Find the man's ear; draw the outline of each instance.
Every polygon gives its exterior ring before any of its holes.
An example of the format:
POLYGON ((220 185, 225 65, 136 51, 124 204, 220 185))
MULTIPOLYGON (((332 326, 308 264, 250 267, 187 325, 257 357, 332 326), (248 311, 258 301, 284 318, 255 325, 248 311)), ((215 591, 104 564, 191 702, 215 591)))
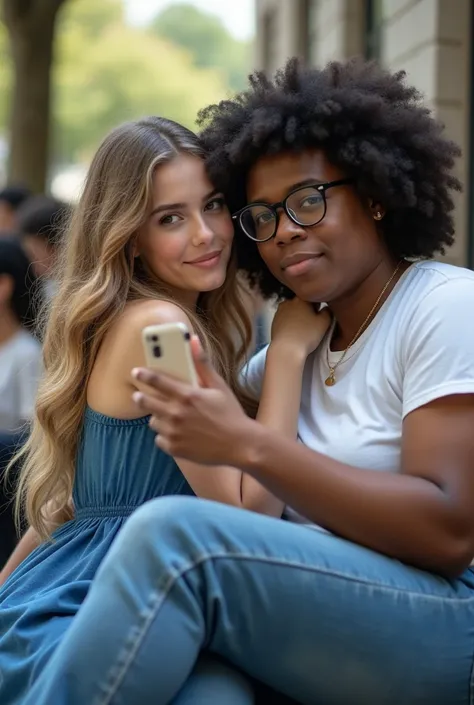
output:
POLYGON ((377 221, 382 220, 385 214, 385 210, 381 204, 377 202, 373 199, 369 199, 369 207, 371 211, 373 219, 377 221))

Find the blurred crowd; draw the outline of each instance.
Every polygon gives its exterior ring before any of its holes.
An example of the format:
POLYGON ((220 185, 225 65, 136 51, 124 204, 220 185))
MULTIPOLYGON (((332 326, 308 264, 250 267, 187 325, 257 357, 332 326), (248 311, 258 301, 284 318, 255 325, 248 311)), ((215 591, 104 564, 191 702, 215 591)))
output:
POLYGON ((14 476, 9 484, 2 482, 5 470, 16 449, 21 443, 33 413, 35 397, 41 373, 42 362, 41 339, 41 313, 55 290, 55 270, 57 249, 64 224, 70 214, 70 206, 48 195, 35 195, 22 185, 10 185, 0 191, 0 537, 0 566, 5 561, 16 541, 16 537, 9 488, 14 486, 14 476))

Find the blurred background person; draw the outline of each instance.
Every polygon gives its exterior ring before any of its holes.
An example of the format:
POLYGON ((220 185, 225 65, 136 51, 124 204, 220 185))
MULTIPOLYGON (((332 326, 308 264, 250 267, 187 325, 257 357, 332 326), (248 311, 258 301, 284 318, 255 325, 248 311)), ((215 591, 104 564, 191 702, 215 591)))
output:
POLYGON ((0 241, 0 432, 17 432, 31 417, 41 365, 41 346, 33 334, 39 295, 36 279, 28 259, 20 243, 15 238, 5 238, 0 241))
POLYGON ((50 196, 38 195, 28 199, 18 211, 18 231, 25 250, 31 262, 35 275, 41 279, 45 296, 48 301, 55 292, 56 287, 54 277, 58 248, 63 228, 70 216, 71 210, 67 204, 50 196))
POLYGON ((28 432, 28 423, 32 417, 36 393, 41 372, 41 347, 33 333, 36 320, 36 313, 41 301, 35 275, 32 271, 30 263, 18 239, 12 237, 0 239, 0 567, 4 563, 14 546, 17 539, 13 517, 13 510, 9 488, 3 481, 4 471, 10 459, 28 432))
POLYGON ((17 231, 17 214, 19 209, 31 195, 30 190, 26 187, 18 185, 11 185, 0 190, 0 237, 6 235, 10 235, 17 231))

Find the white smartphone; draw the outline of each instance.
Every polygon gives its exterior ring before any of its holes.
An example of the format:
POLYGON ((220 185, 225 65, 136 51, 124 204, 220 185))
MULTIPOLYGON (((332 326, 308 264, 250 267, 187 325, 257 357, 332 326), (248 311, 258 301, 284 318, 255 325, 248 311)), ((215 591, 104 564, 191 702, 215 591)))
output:
POLYGON ((198 378, 193 361, 190 342, 190 334, 186 326, 180 322, 147 326, 142 330, 142 339, 147 367, 155 369, 194 386, 198 386, 198 378))

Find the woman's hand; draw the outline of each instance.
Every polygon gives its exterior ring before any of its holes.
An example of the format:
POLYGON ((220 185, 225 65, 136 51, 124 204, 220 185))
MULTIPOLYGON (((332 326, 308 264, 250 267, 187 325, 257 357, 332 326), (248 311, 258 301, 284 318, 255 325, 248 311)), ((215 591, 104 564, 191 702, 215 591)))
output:
POLYGON ((316 349, 329 328, 332 319, 328 307, 319 312, 315 311, 314 305, 297 298, 280 303, 273 319, 271 334, 271 345, 278 345, 282 344, 286 347, 292 347, 303 351, 306 357, 316 349))
POLYGON ((196 337, 192 342, 194 360, 202 386, 197 388, 152 370, 141 368, 133 370, 132 375, 136 380, 150 388, 151 393, 134 392, 133 398, 142 411, 151 415, 150 426, 158 434, 155 441, 157 446, 175 458, 183 458, 207 465, 233 465, 234 449, 245 440, 246 429, 255 422, 248 418, 231 390, 215 371, 202 350, 196 337))

